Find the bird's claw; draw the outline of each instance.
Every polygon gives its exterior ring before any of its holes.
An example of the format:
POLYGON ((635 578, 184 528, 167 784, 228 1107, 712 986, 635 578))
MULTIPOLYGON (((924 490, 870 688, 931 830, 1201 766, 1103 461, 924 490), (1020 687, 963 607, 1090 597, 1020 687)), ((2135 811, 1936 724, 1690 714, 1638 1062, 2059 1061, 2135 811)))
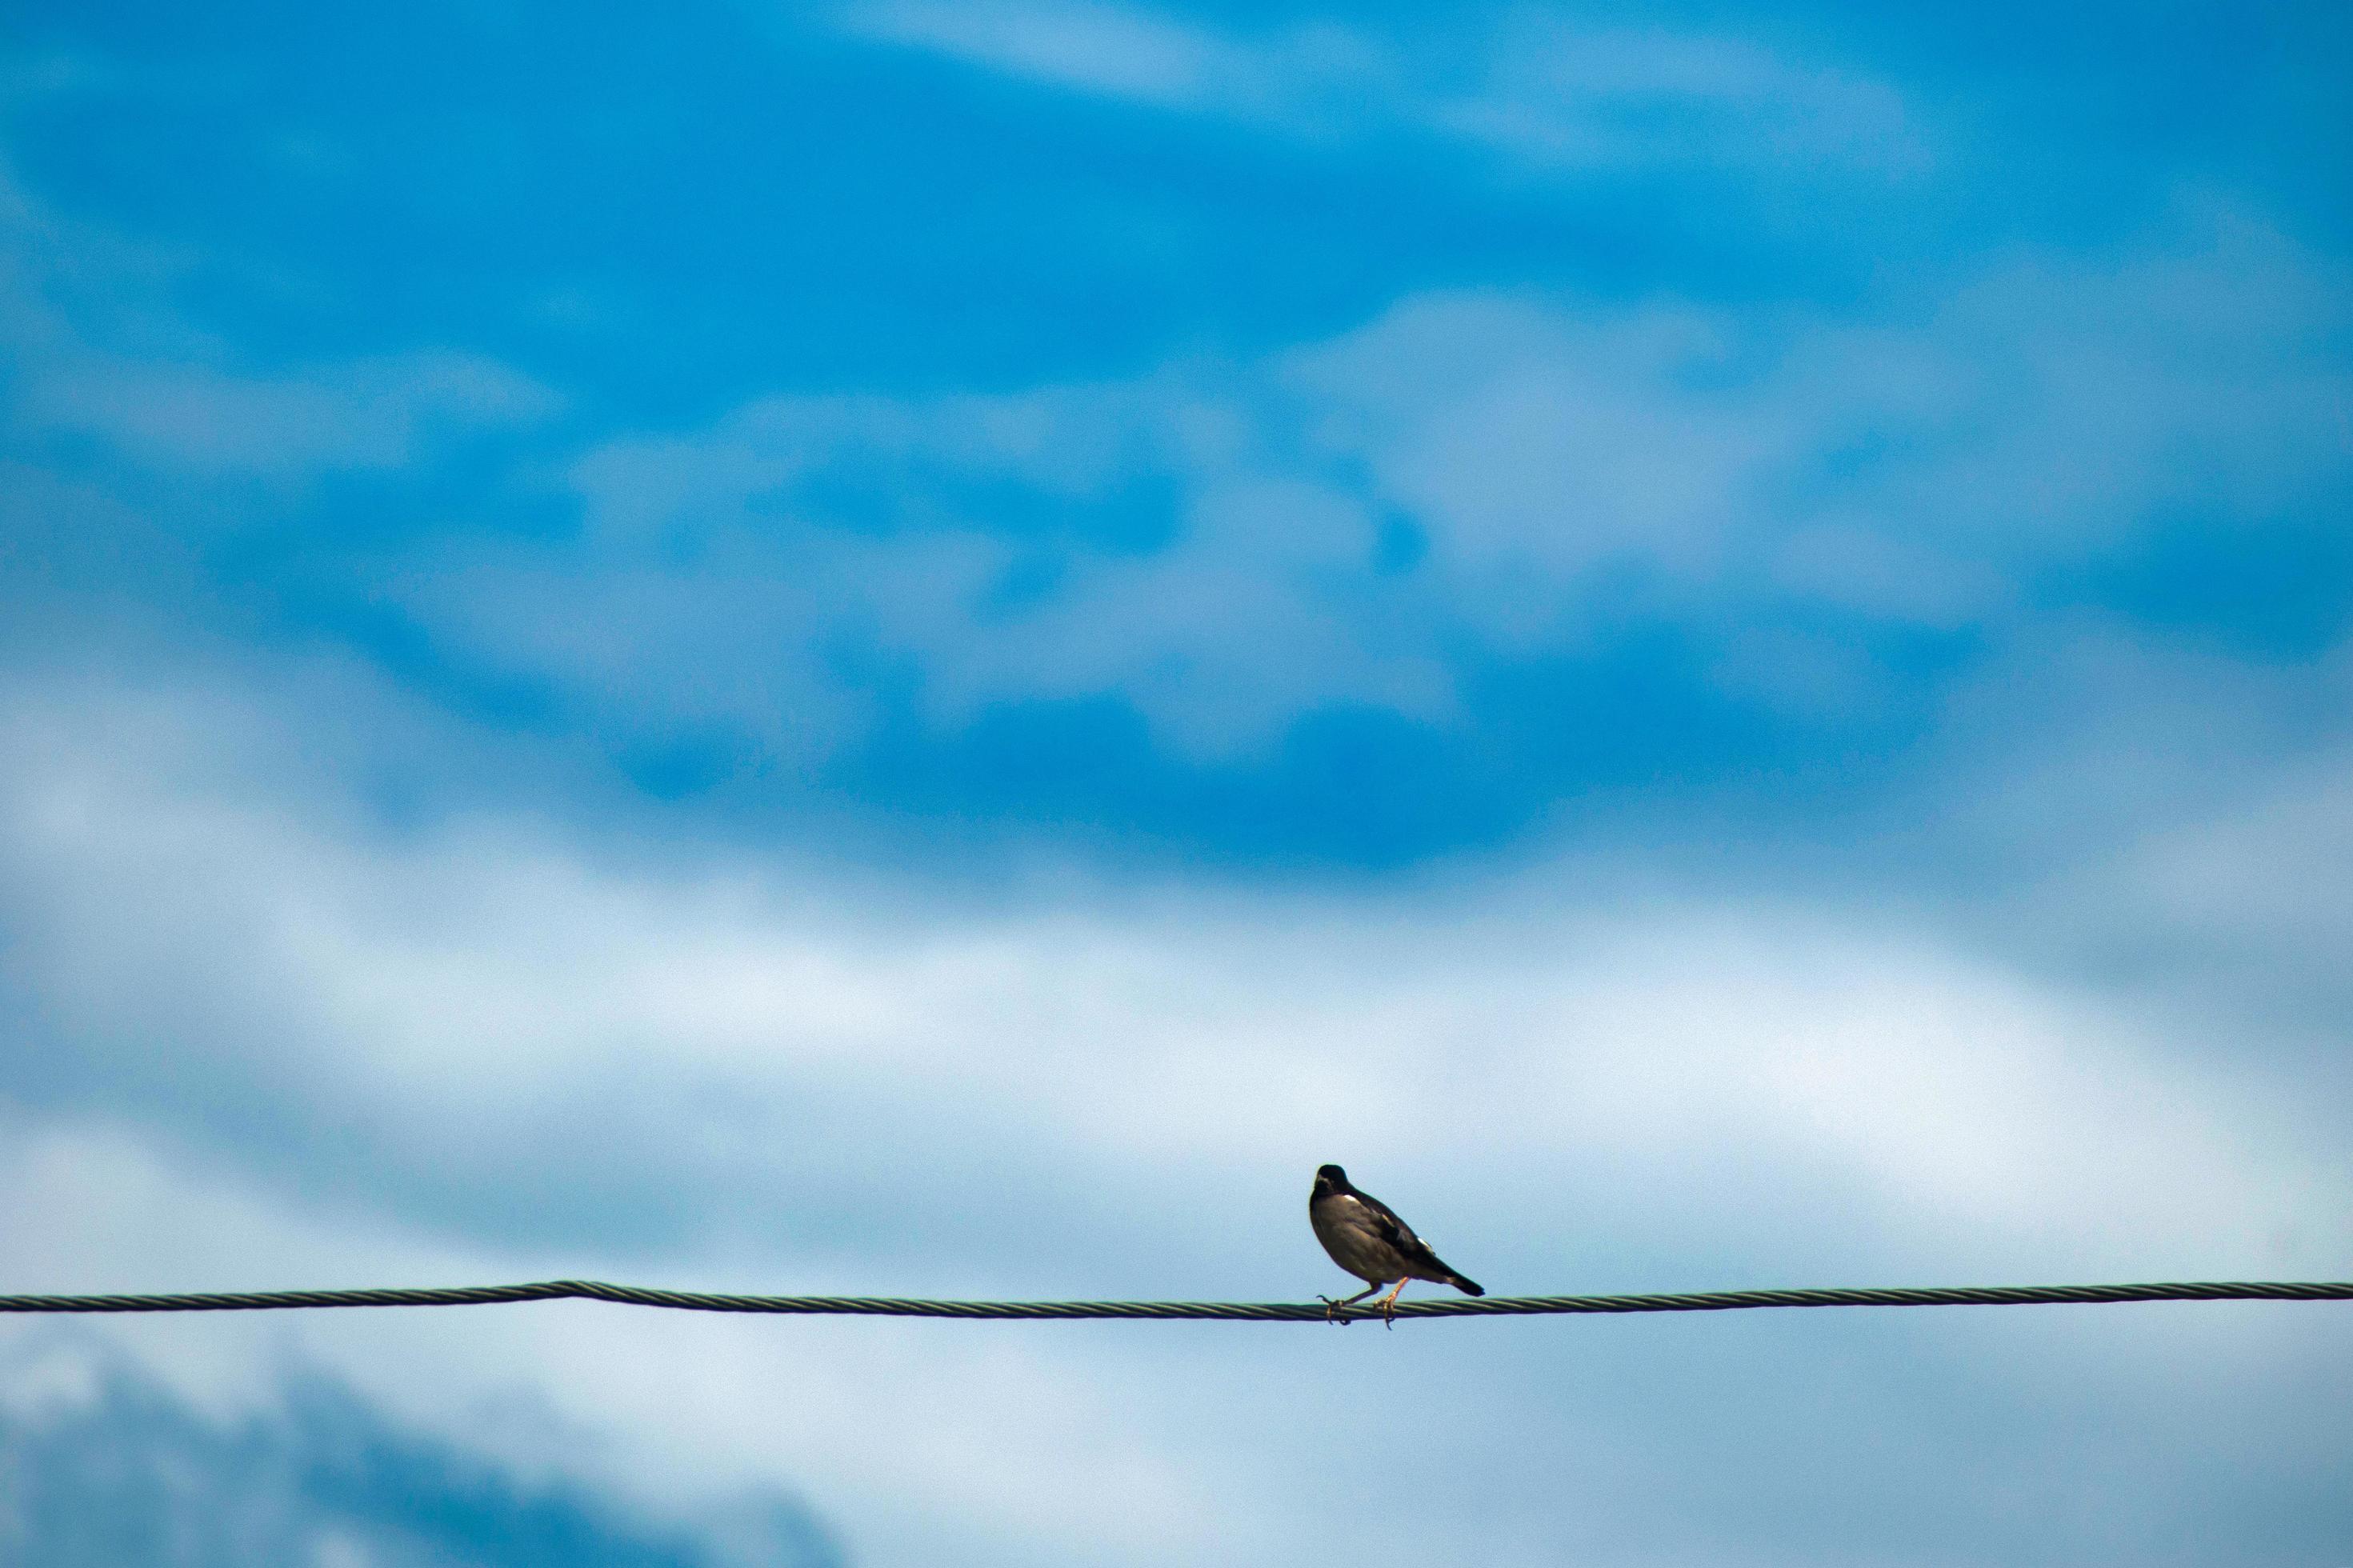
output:
POLYGON ((1324 1303, 1326 1321, 1345 1327, 1354 1320, 1342 1315, 1346 1303, 1338 1300, 1319 1294, 1318 1300, 1324 1303))

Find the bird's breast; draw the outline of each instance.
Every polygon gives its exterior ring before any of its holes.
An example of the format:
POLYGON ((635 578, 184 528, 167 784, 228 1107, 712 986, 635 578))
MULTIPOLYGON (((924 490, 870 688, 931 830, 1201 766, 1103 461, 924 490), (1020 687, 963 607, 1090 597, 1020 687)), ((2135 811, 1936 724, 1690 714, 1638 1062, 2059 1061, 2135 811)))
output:
POLYGON ((1377 1219, 1359 1203, 1347 1195, 1337 1195, 1310 1204, 1311 1226, 1322 1245, 1338 1266, 1371 1284, 1386 1283, 1402 1277, 1404 1258, 1382 1238, 1377 1219))

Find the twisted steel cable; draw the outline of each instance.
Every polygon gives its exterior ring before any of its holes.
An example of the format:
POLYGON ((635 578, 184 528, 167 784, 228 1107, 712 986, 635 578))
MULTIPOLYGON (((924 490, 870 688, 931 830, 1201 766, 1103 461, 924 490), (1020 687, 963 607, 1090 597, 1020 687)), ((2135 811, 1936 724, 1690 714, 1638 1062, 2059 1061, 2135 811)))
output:
MULTIPOLYGON (((683 1310, 761 1314, 911 1317, 985 1320, 1120 1320, 1250 1321, 1381 1321, 1379 1308, 1331 1308, 1320 1303, 1252 1303, 1191 1301, 976 1301, 866 1297, 740 1295, 661 1289, 587 1280, 469 1287, 124 1295, 0 1295, 0 1313, 132 1313, 461 1306, 571 1300, 683 1310)), ((1983 1306, 2226 1300, 2353 1300, 2353 1282, 2281 1282, 2255 1281, 2058 1286, 1759 1289, 1693 1293, 1599 1296, 1497 1297, 1398 1302, 1391 1314, 1398 1320, 1481 1317, 1715 1311, 1774 1308, 1983 1306)))

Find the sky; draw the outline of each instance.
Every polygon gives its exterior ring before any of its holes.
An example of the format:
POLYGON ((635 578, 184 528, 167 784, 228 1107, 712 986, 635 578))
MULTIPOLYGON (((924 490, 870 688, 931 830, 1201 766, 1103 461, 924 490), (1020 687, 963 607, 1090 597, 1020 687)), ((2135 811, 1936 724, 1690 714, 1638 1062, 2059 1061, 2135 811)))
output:
MULTIPOLYGON (((588 1278, 772 1292, 1296 1300, 1349 1289, 1304 1224, 1314 1167, 1337 1160, 1493 1293, 2353 1276, 2353 21, 2340 6, 1176 5, 1111 0, 857 0, 839 5, 18 5, 0 26, 0 1290, 258 1289, 588 1278)), ((2221 1304, 1324 1325, 719 1321, 575 1304, 0 1325, 0 1556, 76 1568, 1294 1564, 2329 1564, 2353 1552, 2353 1318, 2332 1305, 2221 1304)))

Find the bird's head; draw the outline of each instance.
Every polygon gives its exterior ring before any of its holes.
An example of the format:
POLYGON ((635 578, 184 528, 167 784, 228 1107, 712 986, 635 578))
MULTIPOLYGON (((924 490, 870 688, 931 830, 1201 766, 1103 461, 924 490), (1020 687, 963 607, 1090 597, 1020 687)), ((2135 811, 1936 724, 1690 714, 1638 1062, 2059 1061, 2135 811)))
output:
POLYGON ((1345 1193, 1352 1190, 1344 1168, 1328 1163, 1320 1167, 1315 1175, 1314 1187, 1315 1194, 1319 1196, 1335 1193, 1345 1193))

